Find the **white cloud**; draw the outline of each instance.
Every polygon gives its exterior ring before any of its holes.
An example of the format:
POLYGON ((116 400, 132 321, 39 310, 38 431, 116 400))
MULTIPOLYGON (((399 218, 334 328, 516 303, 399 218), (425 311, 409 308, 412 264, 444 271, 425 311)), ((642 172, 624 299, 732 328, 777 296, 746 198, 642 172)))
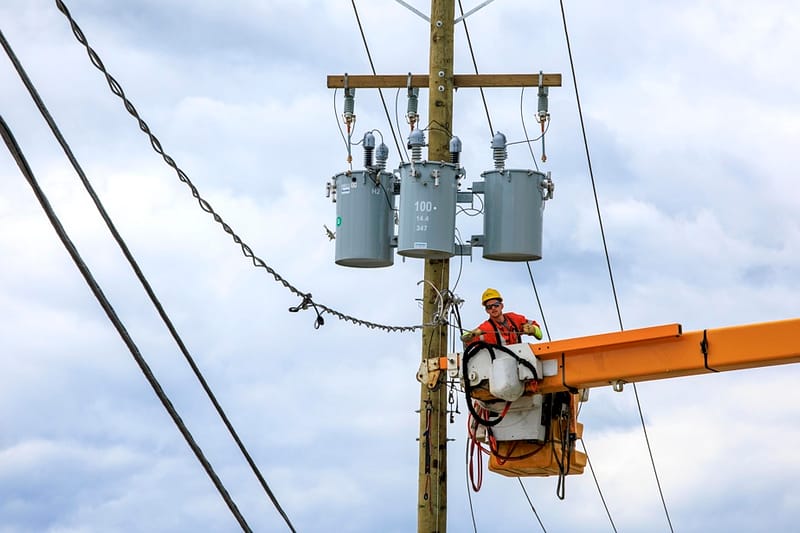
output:
MULTIPOLYGON (((360 328, 325 314, 326 326, 313 330, 314 311, 285 312, 301 300, 251 264, 162 161, 86 57, 52 2, 13 0, 0 7, 4 30, 195 358, 299 531, 407 531, 415 528, 420 334, 387 334, 360 328)), ((679 322, 690 330, 797 316, 799 230, 794 182, 798 110, 797 75, 792 69, 798 11, 791 2, 646 4, 620 0, 602 5, 566 4, 600 205, 625 327, 679 322)), ((325 74, 370 71, 349 2, 184 2, 131 1, 109 4, 75 0, 68 6, 153 131, 201 193, 254 251, 299 289, 348 315, 388 324, 418 324, 421 262, 409 260, 381 270, 337 268, 322 226, 334 221, 335 206, 324 197, 324 182, 347 167, 325 74)), ((0 531, 230 531, 235 523, 143 379, 56 238, 10 158, 0 155, 0 427, 0 531)), ((788 366, 644 384, 639 389, 660 478, 676 531, 791 530, 796 504, 796 368, 788 366)), ((557 338, 613 331, 618 324, 585 161, 559 10, 512 0, 492 3, 468 19, 480 72, 561 71, 565 86, 551 90, 552 123, 546 143, 557 194, 545 211, 545 258, 532 265, 550 333, 557 338)), ((2 110, 59 215, 167 391, 256 530, 282 530, 283 524, 244 464, 126 265, 7 63, 0 71, 0 100, 10 103, 2 110)), ((621 531, 667 529, 629 387, 622 395, 598 389, 582 412, 587 443, 613 517, 621 531)), ((428 25, 394 1, 382 5, 357 2, 377 71, 396 73, 427 70, 428 25)), ((452 285, 458 273, 464 326, 473 326, 486 316, 475 299, 486 286, 497 286, 513 310, 541 318, 525 265, 483 261, 477 249, 472 260, 451 260, 452 285)), ((568 480, 566 502, 555 499, 555 479, 524 481, 548 530, 607 530, 609 525, 590 474, 568 480)), ((518 531, 537 526, 517 481, 487 473, 483 491, 472 496, 479 530, 518 531)), ((465 147, 462 159, 471 182, 492 166, 484 107, 476 91, 458 91, 454 126, 465 147)), ((448 522, 453 531, 472 530, 465 490, 463 412, 450 427, 448 522)), ((494 128, 521 139, 519 90, 486 91, 494 128)), ((379 127, 397 165, 396 149, 375 92, 358 90, 356 137, 379 127)), ((458 26, 456 71, 473 71, 462 30, 458 26)), ((532 166, 526 147, 510 148, 510 167, 532 166)), ((481 233, 480 219, 458 218, 463 236, 481 233)), ((533 131, 534 91, 525 98, 526 126, 533 131)), ((395 91, 383 92, 394 120, 395 91)))

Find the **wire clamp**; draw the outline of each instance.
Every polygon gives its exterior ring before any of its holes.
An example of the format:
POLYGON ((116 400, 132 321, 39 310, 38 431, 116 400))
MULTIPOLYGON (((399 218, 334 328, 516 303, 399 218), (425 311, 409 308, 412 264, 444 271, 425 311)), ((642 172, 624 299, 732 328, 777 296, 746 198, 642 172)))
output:
POLYGON ((321 313, 312 298, 312 293, 307 293, 302 295, 303 299, 300 304, 288 308, 288 311, 295 313, 301 310, 307 310, 311 306, 317 314, 314 324, 314 329, 319 329, 320 326, 324 325, 324 320, 321 313))
POLYGON ((703 331, 703 338, 700 344, 701 351, 703 355, 704 363, 704 367, 708 370, 712 372, 718 373, 718 370, 709 366, 708 361, 708 352, 709 344, 707 335, 707 331, 705 328, 703 331))

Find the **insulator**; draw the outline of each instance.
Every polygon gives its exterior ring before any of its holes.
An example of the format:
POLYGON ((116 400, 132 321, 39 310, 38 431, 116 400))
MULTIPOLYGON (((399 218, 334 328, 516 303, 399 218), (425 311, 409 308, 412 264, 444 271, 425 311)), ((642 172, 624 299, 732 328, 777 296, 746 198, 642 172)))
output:
POLYGON ((373 155, 375 147, 375 136, 370 132, 366 132, 363 138, 364 158, 364 164, 365 168, 370 169, 373 165, 373 155))
POLYGON ((539 117, 546 117, 548 113, 548 96, 549 88, 545 86, 540 86, 538 92, 538 113, 539 117))
POLYGON ((344 117, 346 122, 350 122, 354 116, 354 98, 355 88, 349 88, 344 90, 344 117))
POLYGON ((424 133, 420 130, 415 130, 410 133, 408 140, 408 145, 412 152, 412 162, 418 162, 422 160, 422 147, 425 146, 425 138, 424 133))
POLYGON ((460 140, 457 136, 453 136, 449 143, 449 147, 451 158, 451 163, 458 165, 460 161, 460 154, 462 150, 462 144, 460 140))
POLYGON ((419 120, 418 109, 418 100, 419 88, 408 88, 408 94, 407 113, 406 117, 413 130, 415 123, 419 120))
POLYGON ((504 170, 505 166, 505 160, 507 159, 506 142, 506 136, 499 132, 493 137, 491 145, 493 152, 493 156, 496 170, 504 170))
POLYGON ((408 114, 417 114, 418 110, 418 102, 419 88, 409 88, 408 93, 408 103, 407 110, 408 114))
POLYGON ((385 170, 387 161, 389 156, 389 151, 388 147, 385 143, 381 142, 378 146, 376 152, 376 167, 381 170, 385 170))

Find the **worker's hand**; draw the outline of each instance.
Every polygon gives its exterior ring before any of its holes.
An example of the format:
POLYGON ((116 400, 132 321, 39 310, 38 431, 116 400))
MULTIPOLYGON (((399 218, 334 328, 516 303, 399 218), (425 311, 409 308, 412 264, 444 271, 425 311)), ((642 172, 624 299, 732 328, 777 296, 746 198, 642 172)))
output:
POLYGON ((477 329, 475 330, 470 331, 466 331, 461 335, 461 339, 464 343, 468 343, 470 342, 476 337, 481 334, 481 330, 477 329))
POLYGON ((525 334, 533 335, 537 340, 541 340, 543 336, 540 326, 534 321, 531 323, 527 323, 523 325, 522 329, 525 334))

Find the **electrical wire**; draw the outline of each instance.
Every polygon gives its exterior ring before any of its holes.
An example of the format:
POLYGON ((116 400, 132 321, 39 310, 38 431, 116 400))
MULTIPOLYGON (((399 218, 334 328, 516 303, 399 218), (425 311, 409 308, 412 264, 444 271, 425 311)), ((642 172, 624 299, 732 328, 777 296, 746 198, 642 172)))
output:
POLYGON ((651 463, 654 475, 662 502, 668 524, 671 532, 674 532, 673 526, 671 520, 664 498, 658 473, 655 463, 653 454, 641 405, 639 398, 638 391, 635 383, 633 383, 633 389, 638 409, 638 411, 651 463))
MULTIPOLYGON (((529 148, 531 156, 537 171, 539 170, 538 165, 537 159, 534 152, 531 143, 535 140, 531 140, 528 133, 524 116, 523 102, 524 94, 525 87, 522 87, 520 95, 520 117, 522 126, 526 141, 525 141, 529 148)), ((549 129, 549 122, 548 127, 549 129)))
POLYGON ((608 271, 619 324, 620 330, 624 330, 616 287, 607 244, 600 208, 597 190, 591 159, 583 114, 578 89, 576 75, 567 26, 563 0, 560 0, 562 18, 568 51, 573 82, 574 87, 585 152, 594 198, 595 204, 604 251, 608 271))
POLYGON ((534 505, 525 488, 521 478, 518 477, 517 479, 519 482, 525 496, 529 504, 541 527, 543 532, 546 533, 546 529, 539 515, 534 506, 534 505))
MULTIPOLYGON (((355 0, 351 0, 351 2, 359 29, 373 75, 377 75, 377 74, 365 35, 365 34, 359 15, 355 0)), ((399 158, 403 163, 403 154, 401 150, 399 141, 390 117, 388 109, 382 90, 378 88, 379 95, 384 109, 387 121, 389 124, 397 149, 399 158)))
MULTIPOLYGON (((593 172, 584 119, 581 105, 573 56, 571 48, 564 5, 563 0, 559 0, 566 42, 581 128, 586 158, 592 186, 596 209, 607 266, 620 329, 624 330, 620 307, 608 250, 599 203, 595 179, 593 172)), ((648 437, 641 405, 639 399, 635 382, 633 388, 649 454, 658 490, 670 531, 674 531, 664 495, 658 475, 652 450, 648 437)))
POLYGON ((100 305, 125 344, 148 382, 209 477, 244 532, 252 531, 217 474, 179 415, 177 411, 158 381, 111 304, 103 292, 55 213, 45 193, 41 188, 4 119, 0 115, 0 133, 8 149, 34 193, 56 233, 100 305))
POLYGON ((604 508, 610 523, 614 532, 617 533, 617 529, 614 522, 605 499, 603 493, 596 475, 591 462, 589 453, 587 448, 586 448, 584 439, 580 438, 579 440, 583 449, 583 453, 586 455, 588 465, 593 478, 604 508))
POLYGON ((333 109, 336 123, 342 139, 346 149, 349 149, 348 142, 343 129, 340 122, 337 108, 336 103, 336 99, 338 88, 335 88, 333 95, 333 109))
POLYGON ((89 44, 84 34, 62 0, 56 0, 56 5, 68 20, 76 38, 86 49, 92 65, 102 72, 113 94, 121 99, 127 112, 136 120, 141 131, 147 136, 154 151, 159 154, 168 166, 175 170, 179 180, 187 185, 202 210, 211 215, 213 218, 241 249, 243 255, 251 261, 254 267, 263 269, 291 292, 302 299, 301 304, 292 308, 294 311, 305 310, 312 306, 317 312, 316 328, 322 323, 320 310, 334 316, 340 320, 371 329, 377 329, 389 332, 411 332, 425 328, 425 324, 409 326, 391 326, 367 321, 345 314, 328 306, 314 302, 311 293, 304 293, 293 285, 253 252, 252 248, 244 242, 213 208, 209 202, 200 195, 199 191, 183 170, 178 167, 174 159, 165 152, 159 140, 151 131, 148 125, 141 117, 130 100, 126 97, 122 87, 116 79, 108 72, 99 56, 89 44))
MULTIPOLYGON (((458 0, 459 9, 461 14, 461 18, 464 28, 469 50, 476 75, 479 74, 478 68, 474 51, 463 8, 462 1, 458 0)), ((479 87, 480 92, 483 103, 490 132, 490 138, 494 135, 494 131, 491 120, 487 102, 483 87, 479 87)))
POLYGON ((548 341, 552 341, 551 337, 546 319, 536 285, 530 263, 530 261, 526 261, 526 264, 529 275, 530 280, 533 288, 535 297, 538 305, 540 314, 542 318, 542 321, 548 341))
POLYGON ((244 445, 190 353, 127 245, 118 231, 85 173, 18 58, 0 29, 0 41, 28 92, 72 165, 106 225, 174 340, 243 456, 269 498, 291 530, 295 531, 293 525, 275 497, 259 469, 244 445))
MULTIPOLYGON (((399 114, 398 110, 399 106, 399 100, 400 88, 396 89, 395 102, 395 123, 399 133, 400 129, 399 114)), ((400 147, 401 146, 405 155, 406 159, 410 159, 405 143, 401 143, 400 147)), ((403 159, 401 156, 401 163, 403 159)))
MULTIPOLYGON (((460 253, 458 255, 459 260, 458 271, 456 279, 450 292, 453 293, 457 290, 463 271, 464 259, 464 255, 460 253)), ((456 240, 459 245, 464 246, 463 241, 461 237, 460 232, 456 227, 454 232, 456 240)))
POLYGON ((477 533, 477 526, 475 516, 473 503, 471 495, 473 490, 470 490, 470 468, 471 464, 470 457, 470 449, 473 443, 472 439, 466 439, 465 444, 465 474, 466 490, 468 497, 469 507, 473 528, 473 532, 477 533))

